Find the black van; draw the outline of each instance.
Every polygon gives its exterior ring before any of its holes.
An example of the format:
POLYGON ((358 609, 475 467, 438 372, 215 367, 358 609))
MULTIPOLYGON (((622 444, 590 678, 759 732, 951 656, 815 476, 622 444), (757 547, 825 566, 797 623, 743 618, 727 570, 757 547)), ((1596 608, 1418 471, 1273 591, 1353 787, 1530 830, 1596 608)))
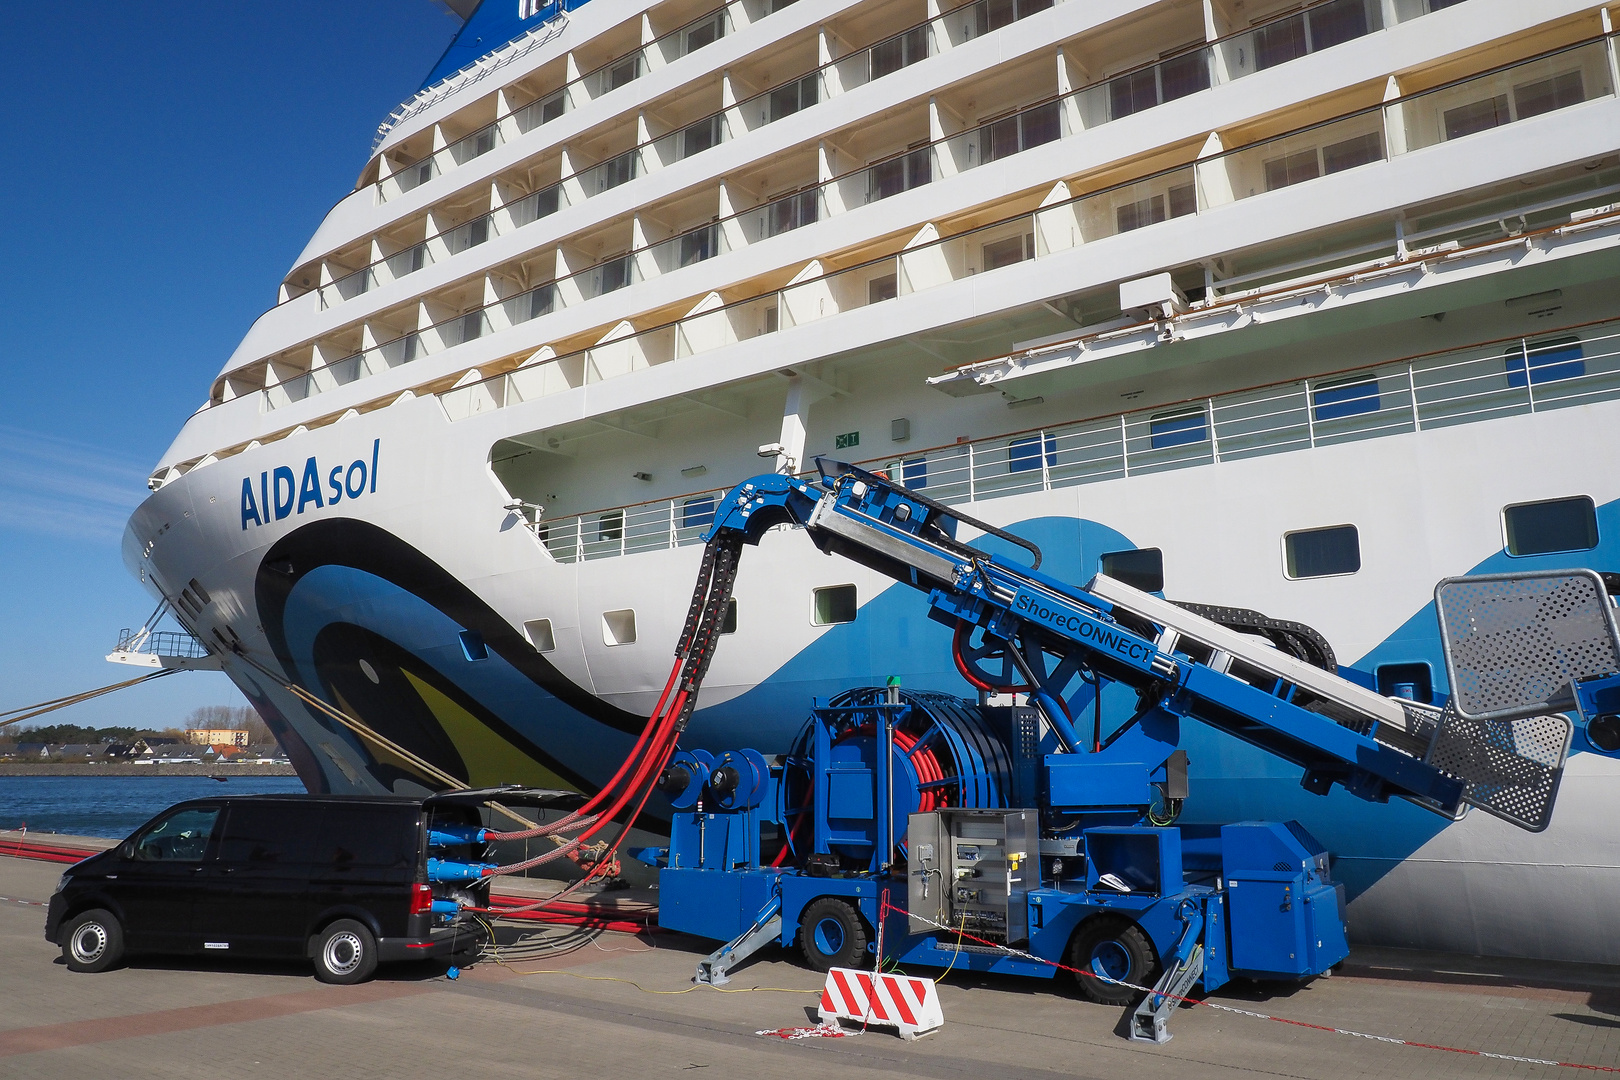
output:
MULTIPOLYGON (((478 801, 491 797, 489 790, 428 798, 267 795, 193 800, 171 807, 114 848, 73 865, 63 876, 49 905, 45 937, 60 945, 68 968, 93 973, 114 966, 126 953, 217 954, 263 958, 311 958, 322 981, 353 984, 371 977, 378 963, 440 956, 475 946, 473 921, 460 913, 461 905, 487 906, 488 883, 454 887, 428 883, 428 827, 479 824, 478 801)), ((453 858, 479 858, 482 846, 449 853, 453 858)))

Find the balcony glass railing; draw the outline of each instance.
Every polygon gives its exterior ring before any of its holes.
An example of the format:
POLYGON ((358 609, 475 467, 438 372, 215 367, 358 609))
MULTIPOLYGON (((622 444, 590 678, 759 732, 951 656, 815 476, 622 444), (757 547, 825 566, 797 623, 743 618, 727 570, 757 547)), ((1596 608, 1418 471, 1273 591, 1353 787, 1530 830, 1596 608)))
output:
MULTIPOLYGON (((1403 361, 1003 435, 862 462, 943 503, 958 504, 1281 453, 1620 399, 1620 324, 1610 323, 1567 330, 1540 338, 1495 341, 1403 361)), ((700 543, 725 488, 542 520, 530 526, 555 561, 573 563, 700 543)))
MULTIPOLYGON (((634 347, 646 364, 658 363, 1060 251, 1410 152, 1432 144, 1425 136, 1463 138, 1479 129, 1446 131, 1446 115, 1508 94, 1510 103, 1498 123, 1514 123, 1614 94, 1609 68, 1614 36, 1582 43, 1287 134, 1124 183, 793 285, 778 292, 711 310, 677 324, 646 331, 646 348, 634 347)), ((802 224, 810 218, 882 195, 877 165, 553 282, 546 312, 577 303, 802 224)), ((1238 259, 1230 276, 1210 280, 1211 297, 1320 265, 1346 253, 1336 252, 1302 261, 1255 266, 1238 259)), ((1356 254, 1397 253, 1460 226, 1448 222, 1426 237, 1391 230, 1366 240, 1356 254)), ((463 390, 468 397, 485 391, 463 388, 444 397, 448 407, 463 390)), ((1498 214, 1481 221, 1489 228, 1502 216, 1498 214)), ((541 380, 554 390, 557 380, 541 380)))
MULTIPOLYGON (((1401 146, 1406 127, 1457 102, 1490 94, 1498 85, 1534 85, 1550 71, 1582 70, 1584 99, 1614 94, 1606 72, 1611 39, 1599 39, 1295 132, 1167 170, 798 283, 772 293, 711 310, 625 338, 550 362, 574 375, 544 376, 538 367, 441 394, 451 418, 579 385, 572 377, 589 382, 809 322, 1188 215, 1204 214, 1221 206, 1339 171, 1390 159, 1401 146), (615 358, 604 365, 593 362, 598 350, 615 358)), ((1425 233, 1403 232, 1400 221, 1360 235, 1353 247, 1290 260, 1233 259, 1240 272, 1209 280, 1209 299, 1347 260, 1405 255, 1423 243, 1473 242, 1490 230, 1499 239, 1515 216, 1493 207, 1476 218, 1456 215, 1425 233)), ((1593 186, 1518 211, 1519 229, 1534 214, 1547 221, 1613 195, 1614 188, 1593 186)), ((1579 104, 1572 96, 1558 108, 1579 104)))

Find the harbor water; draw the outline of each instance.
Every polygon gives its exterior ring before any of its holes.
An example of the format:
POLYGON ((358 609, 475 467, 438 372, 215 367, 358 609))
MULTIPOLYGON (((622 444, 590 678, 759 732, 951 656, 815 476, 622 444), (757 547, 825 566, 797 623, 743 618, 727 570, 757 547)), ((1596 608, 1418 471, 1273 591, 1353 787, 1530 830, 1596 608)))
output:
POLYGON ((189 799, 234 794, 303 793, 305 787, 296 776, 235 776, 223 782, 204 776, 0 776, 0 829, 26 829, 30 833, 53 833, 121 839, 169 805, 189 799))

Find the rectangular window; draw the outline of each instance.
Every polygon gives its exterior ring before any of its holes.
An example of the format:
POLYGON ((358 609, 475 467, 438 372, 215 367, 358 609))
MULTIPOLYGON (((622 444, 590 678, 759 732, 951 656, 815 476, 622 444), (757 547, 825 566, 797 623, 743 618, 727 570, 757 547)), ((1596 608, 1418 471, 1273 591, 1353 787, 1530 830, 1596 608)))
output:
POLYGON ((1150 448, 1156 450, 1198 443, 1208 440, 1206 415, 1203 410, 1161 414, 1152 418, 1150 422, 1150 448))
POLYGON ((617 542, 623 537, 624 515, 623 510, 614 510, 601 515, 598 520, 598 540, 605 542, 617 542))
POLYGON ((1052 468, 1057 466, 1057 444, 1055 435, 1047 434, 1029 436, 1012 439, 1008 445, 1008 472, 1019 472, 1041 469, 1041 456, 1043 440, 1047 467, 1052 468))
POLYGON ((467 661, 480 661, 487 660, 489 656, 488 647, 478 630, 461 630, 458 635, 460 646, 467 661))
POLYGON ((1033 235, 1026 234, 1022 236, 1014 236, 983 245, 981 252, 984 271, 988 271, 1015 264, 1033 257, 1033 235))
POLYGON ((926 487, 928 475, 928 467, 927 458, 905 459, 902 464, 902 486, 913 489, 920 489, 926 487))
POLYGON ((546 653, 554 651, 556 647, 553 627, 550 618, 525 621, 524 626, 532 646, 538 653, 546 653))
POLYGON ((1318 387, 1312 390, 1312 401, 1314 420, 1318 423, 1364 413, 1376 412, 1380 407, 1379 387, 1377 380, 1354 380, 1318 387))
POLYGON ((1453 139, 1493 128, 1510 122, 1507 94, 1503 94, 1448 110, 1443 115, 1444 126, 1447 140, 1453 139))
POLYGON ((684 52, 688 54, 716 41, 724 35, 724 13, 721 12, 686 32, 684 52))
POLYGON ((1264 162, 1265 183, 1268 191, 1275 190, 1318 177, 1320 172, 1316 148, 1311 148, 1264 162))
POLYGON ((1112 79, 1109 84, 1110 106, 1110 117, 1115 120, 1156 106, 1159 102, 1156 76, 1153 68, 1147 68, 1112 79))
POLYGON ((1524 119, 1578 104, 1585 100, 1581 70, 1577 69, 1542 80, 1518 85, 1512 88, 1518 119, 1524 119))
POLYGON ((1168 193, 1169 209, 1169 216, 1173 218, 1195 213, 1197 209, 1196 189, 1193 183, 1171 187, 1168 193))
POLYGON ((1125 584, 1145 592, 1163 592, 1164 584, 1162 549, 1135 549, 1102 554, 1100 561, 1100 572, 1125 584))
POLYGON ((554 284, 548 284, 533 290, 530 294, 529 319, 533 319, 549 313, 553 310, 556 290, 554 284))
POLYGON ((1533 342, 1507 350, 1504 359, 1509 387, 1524 387, 1527 382, 1538 385, 1544 383, 1585 375, 1584 356, 1580 338, 1571 336, 1533 342))
POLYGON ((1207 89, 1209 85, 1209 66, 1207 60, 1207 49, 1198 48, 1162 61, 1159 66, 1162 99, 1167 102, 1207 89))
POLYGON ((927 45, 926 26, 921 25, 873 46, 870 51, 870 79, 876 79, 917 62, 927 56, 927 45))
POLYGON ((176 810, 146 829, 135 841, 135 858, 140 861, 170 861, 201 862, 220 813, 220 806, 214 805, 176 810))
POLYGON ((737 611, 737 601, 735 597, 728 600, 720 631, 721 634, 734 634, 737 629, 738 620, 737 611))
POLYGON ((1256 70, 1262 70, 1301 57, 1308 52, 1304 19, 1297 15, 1262 27, 1255 31, 1253 40, 1254 44, 1256 70))
POLYGON ((1522 504, 1505 507, 1503 512, 1507 551, 1512 557, 1587 550, 1597 547, 1599 538, 1594 502, 1589 496, 1576 497, 1522 504))
POLYGON ((857 607, 856 585, 851 584, 820 588, 813 590, 813 624, 818 625, 827 625, 852 622, 856 619, 857 607))
POLYGON ((897 297, 897 274, 889 274, 870 279, 868 287, 868 303, 874 304, 897 297))
POLYGON ((1353 574, 1359 570, 1361 565, 1358 531, 1352 524, 1290 533, 1285 536, 1286 573, 1289 578, 1294 579, 1353 574))
POLYGON ((614 66, 608 73, 608 90, 616 89, 636 79, 639 75, 640 56, 638 54, 614 66))
POLYGON ((1116 208, 1116 220, 1117 232, 1124 233, 1165 220, 1165 204, 1163 195, 1154 195, 1147 199, 1125 204, 1116 208))
POLYGON ((223 863, 260 868, 268 866, 306 863, 311 859, 321 824, 322 807, 289 801, 258 802, 243 800, 231 804, 220 846, 220 859, 223 863))
POLYGON ((1370 132, 1363 135, 1326 146, 1322 149, 1323 173, 1330 174, 1384 159, 1380 132, 1370 132))
POLYGON ((687 266, 705 260, 713 256, 715 246, 714 241, 715 229, 712 225, 683 234, 680 239, 679 249, 679 266, 687 266))
POLYGON ((409 870, 416 862, 418 838, 416 813, 408 807, 348 806, 328 810, 313 857, 317 864, 341 871, 361 868, 409 870))
POLYGON ((707 528, 713 524, 715 516, 715 498, 711 494, 687 499, 681 505, 681 523, 683 528, 707 528))
POLYGON ((1322 49, 1366 35, 1369 31, 1365 0, 1332 0, 1308 10, 1310 46, 1313 51, 1322 49))
POLYGON ((624 287, 630 283, 632 260, 629 254, 602 264, 599 269, 600 279, 599 295, 615 291, 624 287))
POLYGON ((632 644, 637 638, 635 611, 630 608, 603 612, 602 617, 603 640, 605 645, 612 646, 632 644))

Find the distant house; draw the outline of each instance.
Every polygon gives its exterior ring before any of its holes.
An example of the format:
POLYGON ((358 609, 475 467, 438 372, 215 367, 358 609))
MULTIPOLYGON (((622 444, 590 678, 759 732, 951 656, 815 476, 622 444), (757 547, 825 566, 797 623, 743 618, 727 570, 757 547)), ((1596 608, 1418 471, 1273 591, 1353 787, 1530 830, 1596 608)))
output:
POLYGON ((260 762, 287 762, 287 756, 278 744, 271 743, 266 744, 252 744, 245 748, 246 757, 252 760, 260 762))
POLYGON ((251 733, 244 729, 186 729, 187 740, 194 745, 217 745, 222 744, 240 747, 248 745, 251 733))
POLYGON ((68 744, 58 747, 54 755, 63 761, 70 762, 90 761, 100 759, 105 755, 106 744, 98 743, 94 744, 68 744))
POLYGON ((19 743, 16 748, 16 757, 20 759, 44 759, 50 757, 50 748, 48 744, 42 743, 19 743))

